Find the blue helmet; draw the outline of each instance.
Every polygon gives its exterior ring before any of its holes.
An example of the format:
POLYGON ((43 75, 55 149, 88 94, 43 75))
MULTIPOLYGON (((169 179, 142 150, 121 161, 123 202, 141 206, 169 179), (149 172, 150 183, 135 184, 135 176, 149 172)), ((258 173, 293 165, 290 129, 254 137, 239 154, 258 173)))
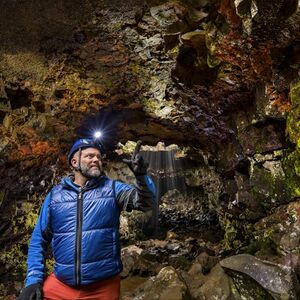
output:
POLYGON ((90 147, 98 149, 101 153, 103 156, 104 152, 104 148, 103 145, 98 139, 92 138, 83 138, 75 141, 68 154, 68 162, 70 166, 71 164, 71 160, 73 156, 73 155, 77 150, 90 147))

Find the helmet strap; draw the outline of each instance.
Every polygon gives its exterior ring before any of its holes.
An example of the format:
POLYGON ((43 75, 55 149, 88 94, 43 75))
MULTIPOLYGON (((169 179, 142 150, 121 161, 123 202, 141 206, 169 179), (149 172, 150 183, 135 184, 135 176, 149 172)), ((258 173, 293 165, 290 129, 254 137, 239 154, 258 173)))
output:
POLYGON ((82 148, 79 148, 78 157, 78 163, 76 168, 74 169, 77 171, 81 172, 81 156, 82 148))

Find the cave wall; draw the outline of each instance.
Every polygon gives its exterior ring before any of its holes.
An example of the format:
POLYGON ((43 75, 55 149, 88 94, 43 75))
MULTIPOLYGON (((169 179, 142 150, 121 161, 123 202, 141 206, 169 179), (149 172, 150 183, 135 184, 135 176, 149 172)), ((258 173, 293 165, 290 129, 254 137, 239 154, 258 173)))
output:
MULTIPOLYGON (((65 155, 73 139, 90 131, 92 127, 100 124, 107 131, 107 149, 114 149, 117 141, 142 139, 144 143, 154 145, 158 142, 174 143, 187 148, 187 154, 195 162, 194 177, 205 178, 205 173, 196 170, 208 168, 223 185, 217 187, 209 205, 218 212, 220 221, 225 230, 224 245, 229 249, 242 247, 245 239, 253 240, 252 225, 274 212, 283 205, 299 200, 300 129, 299 124, 299 38, 300 14, 297 1, 279 0, 269 2, 249 0, 181 1, 54 1, 50 2, 28 0, 24 1, 1 1, 0 8, 3 16, 0 21, 0 132, 0 174, 1 236, 0 277, 10 281, 9 289, 19 289, 19 281, 24 275, 28 236, 32 229, 41 203, 46 193, 68 170, 65 155)), ((209 195, 213 187, 209 181, 203 191, 209 195)), ((255 252, 260 250, 260 243, 251 243, 255 252)), ((109 155, 109 159, 114 160, 116 155, 109 155)), ((198 185, 203 185, 203 180, 198 180, 198 185)))

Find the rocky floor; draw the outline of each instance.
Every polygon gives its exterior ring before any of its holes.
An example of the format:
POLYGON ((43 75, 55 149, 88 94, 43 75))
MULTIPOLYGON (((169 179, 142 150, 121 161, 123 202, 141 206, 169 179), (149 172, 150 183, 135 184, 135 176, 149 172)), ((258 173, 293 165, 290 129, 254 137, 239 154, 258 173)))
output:
MULTIPOLYGON (((169 202, 165 197, 160 212, 159 225, 154 235, 138 240, 133 244, 125 240, 122 250, 122 258, 124 265, 124 269, 122 273, 122 300, 151 300, 155 299, 164 300, 208 300, 212 299, 221 300, 230 300, 253 299, 257 300, 274 299, 300 299, 300 287, 299 283, 300 275, 299 269, 300 254, 258 255, 245 254, 245 249, 235 252, 226 249, 226 242, 224 238, 224 232, 219 224, 215 215, 211 210, 205 213, 187 206, 183 209, 177 209, 182 201, 169 202)), ((248 253, 252 252, 248 247, 248 253)))
POLYGON ((152 239, 145 241, 141 241, 134 245, 127 246, 122 249, 122 254, 124 265, 122 276, 121 288, 122 300, 151 300, 155 299, 164 300, 201 300, 208 299, 230 300, 253 299, 257 300, 274 299, 299 299, 300 294, 299 277, 299 255, 287 256, 279 261, 277 257, 274 261, 260 259, 248 254, 243 254, 228 256, 222 250, 222 243, 215 238, 219 234, 217 228, 211 228, 206 233, 205 238, 212 237, 212 241, 201 238, 197 239, 189 235, 183 236, 172 231, 167 232, 166 239, 152 239))
MULTIPOLYGON (((258 258, 248 254, 235 254, 229 251, 224 251, 224 232, 210 213, 197 220, 186 218, 177 212, 176 218, 170 209, 168 222, 163 222, 167 209, 162 209, 157 230, 150 236, 145 235, 139 239, 132 240, 122 237, 122 259, 124 267, 121 277, 121 300, 202 300, 206 299, 227 300, 253 299, 258 300, 289 299, 293 300, 299 299, 300 291, 299 279, 300 255, 288 255, 280 257, 272 257, 258 258)), ((16 299, 18 293, 10 293, 2 299, 9 300, 16 299)))

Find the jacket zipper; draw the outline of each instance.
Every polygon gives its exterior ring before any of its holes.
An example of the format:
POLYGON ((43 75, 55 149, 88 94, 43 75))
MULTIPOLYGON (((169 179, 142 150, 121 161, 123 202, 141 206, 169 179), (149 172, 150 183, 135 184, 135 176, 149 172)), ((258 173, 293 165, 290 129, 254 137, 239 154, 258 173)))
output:
POLYGON ((82 229, 83 209, 83 196, 82 198, 83 191, 84 190, 80 189, 77 199, 77 211, 76 232, 76 237, 75 248, 76 246, 75 253, 75 280, 76 286, 80 286, 81 272, 81 249, 82 233, 82 229))

